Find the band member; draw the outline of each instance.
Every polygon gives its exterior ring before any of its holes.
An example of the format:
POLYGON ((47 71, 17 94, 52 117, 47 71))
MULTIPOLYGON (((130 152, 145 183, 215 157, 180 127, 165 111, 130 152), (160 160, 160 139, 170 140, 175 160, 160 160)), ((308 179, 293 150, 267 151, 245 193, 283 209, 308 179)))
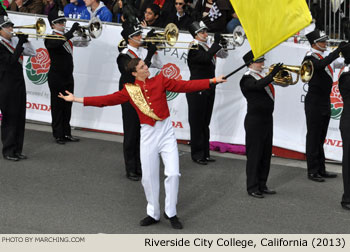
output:
POLYGON ((63 92, 66 90, 73 92, 74 88, 73 67, 73 43, 69 40, 73 37, 73 33, 79 28, 79 23, 74 23, 70 31, 65 33, 65 28, 66 20, 63 11, 57 7, 55 7, 49 12, 48 19, 55 35, 63 35, 61 36, 67 40, 49 39, 45 39, 45 45, 49 53, 51 64, 48 74, 48 83, 51 94, 51 106, 52 124, 53 136, 57 144, 64 144, 69 141, 72 142, 77 142, 79 139, 71 135, 71 128, 70 124, 72 104, 63 101, 57 97, 59 92, 63 92))
POLYGON ((350 45, 342 48, 341 51, 343 56, 345 60, 345 66, 339 78, 339 82, 338 86, 343 100, 343 110, 341 115, 340 124, 340 130, 342 139, 343 147, 342 170, 343 182, 344 192, 342 196, 341 204, 344 209, 350 210, 350 148, 350 130, 349 132, 350 124, 350 45))
POLYGON ((0 109, 2 114, 1 131, 1 138, 3 146, 2 151, 3 157, 7 160, 15 161, 28 158, 22 153, 25 128, 26 106, 26 88, 23 73, 23 55, 30 56, 35 56, 36 53, 30 42, 27 41, 28 36, 23 34, 18 34, 17 37, 13 37, 13 27, 14 25, 8 17, 4 9, 0 6, 0 87, 0 109))
MULTIPOLYGON (((191 147, 191 159, 198 164, 207 165, 207 162, 213 162, 216 160, 210 157, 209 146, 210 131, 209 126, 211 119, 215 97, 215 86, 212 86, 210 89, 198 91, 186 94, 188 106, 188 115, 190 127, 191 147)), ((220 40, 222 39, 220 34, 215 34, 215 41, 210 47, 207 43, 208 34, 207 32, 207 28, 204 23, 195 21, 189 26, 189 31, 195 40, 193 47, 198 46, 199 50, 189 50, 188 55, 188 64, 190 72, 190 79, 192 80, 208 78, 213 78, 215 75, 216 57, 226 58, 228 55, 227 51, 222 49, 221 45, 219 45, 220 40)))
MULTIPOLYGON (((117 59, 118 68, 121 74, 119 82, 119 90, 123 89, 125 83, 134 83, 135 77, 131 73, 127 72, 126 67, 130 60, 134 58, 140 58, 144 60, 149 67, 161 68, 162 64, 156 50, 155 45, 150 44, 147 49, 142 47, 142 27, 129 25, 124 22, 123 27, 122 36, 127 43, 127 47, 121 51, 117 59)), ((141 174, 140 151, 140 123, 136 112, 132 105, 128 102, 122 104, 123 132, 124 130, 123 150, 126 173, 126 177, 132 181, 136 181, 140 180, 141 174)))
POLYGON ((269 189, 266 185, 269 173, 272 152, 273 124, 274 98, 275 94, 273 84, 273 78, 281 69, 282 64, 277 64, 267 76, 263 78, 264 57, 259 58, 253 62, 254 57, 252 51, 250 51, 242 57, 246 64, 252 62, 248 66, 248 70, 243 76, 240 82, 240 87, 243 94, 247 101, 247 112, 244 123, 246 135, 246 151, 247 161, 246 165, 247 183, 247 190, 249 195, 256 198, 264 198, 263 194, 275 194, 276 191, 269 189))
POLYGON ((166 197, 165 200, 165 210, 164 217, 170 220, 172 227, 176 229, 182 229, 182 225, 177 216, 176 208, 180 175, 179 170, 179 158, 177 144, 173 129, 166 97, 166 91, 179 92, 190 92, 207 89, 211 86, 225 81, 222 76, 217 78, 192 81, 188 81, 169 79, 160 74, 150 79, 149 80, 150 73, 146 64, 139 58, 134 58, 128 64, 128 69, 136 79, 134 84, 126 84, 121 91, 108 95, 103 96, 79 98, 73 97, 75 96, 66 90, 67 96, 59 95, 63 100, 84 103, 84 106, 95 106, 100 107, 118 105, 129 101, 136 110, 140 120, 141 126, 141 149, 142 181, 147 201, 147 217, 140 221, 140 226, 148 226, 159 222, 160 218, 159 191, 159 163, 160 165, 159 155, 161 155, 164 165, 164 173, 166 177, 164 184, 166 197))
POLYGON ((319 30, 315 29, 312 33, 305 34, 311 46, 311 50, 306 55, 304 60, 311 60, 314 67, 314 72, 312 77, 308 84, 308 92, 305 99, 305 111, 307 128, 306 143, 306 152, 308 179, 317 182, 325 182, 324 178, 334 178, 337 176, 335 173, 327 172, 325 168, 325 156, 323 147, 326 136, 331 113, 330 101, 330 97, 333 81, 333 72, 335 68, 341 68, 344 63, 340 60, 336 60, 339 56, 340 49, 339 48, 330 53, 326 51, 326 42, 329 36, 325 35, 321 35, 319 30))

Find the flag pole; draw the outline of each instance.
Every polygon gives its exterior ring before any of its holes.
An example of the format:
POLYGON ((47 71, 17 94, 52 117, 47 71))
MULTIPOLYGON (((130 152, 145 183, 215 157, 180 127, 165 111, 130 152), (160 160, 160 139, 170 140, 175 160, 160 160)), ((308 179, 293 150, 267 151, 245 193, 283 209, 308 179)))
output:
POLYGON ((225 78, 223 79, 226 79, 232 75, 239 71, 246 66, 249 66, 252 62, 253 64, 253 59, 249 61, 243 65, 236 69, 227 75, 223 77, 225 78))

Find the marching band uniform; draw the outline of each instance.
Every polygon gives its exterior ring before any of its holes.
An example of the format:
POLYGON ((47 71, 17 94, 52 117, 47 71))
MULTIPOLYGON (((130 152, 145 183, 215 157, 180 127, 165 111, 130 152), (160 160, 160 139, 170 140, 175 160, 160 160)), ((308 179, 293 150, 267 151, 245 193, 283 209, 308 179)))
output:
MULTIPOLYGON (((308 84, 308 92, 305 99, 305 111, 307 127, 306 147, 307 170, 309 179, 318 182, 323 182, 325 178, 337 177, 335 173, 326 172, 325 165, 325 156, 323 147, 326 136, 331 114, 330 99, 330 95, 333 83, 333 72, 335 68, 341 68, 343 64, 342 60, 335 61, 339 56, 340 49, 337 49, 330 53, 326 51, 323 51, 312 48, 305 56, 304 60, 310 60, 313 64, 314 68, 314 72, 312 77, 308 84)), ((316 30, 306 35, 311 45, 319 42, 323 42, 328 39, 327 35, 321 36, 319 31, 316 30)))
MULTIPOLYGON (((206 165, 208 161, 216 161, 210 157, 209 143, 210 135, 210 131, 209 127, 211 119, 214 104, 216 87, 212 86, 210 89, 189 93, 186 94, 188 106, 188 117, 190 126, 191 148, 191 157, 194 162, 206 165)), ((218 42, 215 42, 209 47, 207 43, 194 39, 193 47, 198 46, 198 50, 189 50, 187 60, 190 73, 190 80, 209 78, 215 77, 216 57, 225 58, 228 56, 227 51, 222 49, 218 42)), ((189 28, 190 32, 195 39, 198 32, 208 29, 203 23, 193 22, 189 28)))
MULTIPOLYGON (((45 39, 44 43, 49 53, 51 64, 48 74, 48 82, 51 95, 50 99, 51 101, 52 128, 53 132, 53 136, 58 144, 63 144, 67 141, 71 141, 75 142, 80 140, 79 139, 71 136, 71 128, 70 124, 72 104, 62 101, 58 96, 59 92, 64 92, 66 90, 73 92, 74 88, 73 65, 73 44, 70 39, 73 37, 73 32, 78 28, 79 24, 75 23, 69 32, 65 33, 59 30, 53 29, 53 34, 62 36, 66 38, 66 40, 51 39, 45 39)), ((54 7, 49 14, 48 18, 51 25, 56 22, 65 21, 64 13, 60 10, 54 7)))
MULTIPOLYGON (((258 198, 263 198, 262 193, 269 194, 273 194, 277 192, 268 189, 266 184, 269 174, 272 151, 273 125, 274 98, 275 94, 274 88, 272 84, 274 75, 278 72, 277 65, 274 70, 264 78, 262 73, 251 68, 244 74, 240 82, 240 87, 243 94, 247 101, 247 112, 244 123, 244 127, 246 132, 246 151, 247 161, 246 165, 247 183, 247 190, 249 195, 258 198)), ((246 63, 250 62, 254 57, 252 51, 250 51, 242 57, 246 63)), ((265 60, 263 57, 258 59, 253 63, 263 62, 265 60)))
MULTIPOLYGON (((20 39, 18 37, 14 37, 7 39, 0 35, 0 109, 3 115, 1 126, 1 138, 3 145, 2 153, 5 159, 15 161, 27 158, 22 153, 25 128, 26 104, 26 88, 23 73, 23 55, 30 56, 36 56, 36 51, 28 41, 25 35, 19 35, 20 39)), ((0 16, 0 28, 5 30, 5 25, 13 25, 6 13, 0 16)))
MULTIPOLYGON (((132 105, 128 102, 122 104, 123 132, 124 130, 123 150, 126 173, 127 178, 131 180, 138 181, 141 174, 140 151, 140 124, 138 116, 132 105)), ((160 68, 162 67, 162 63, 157 52, 152 56, 148 55, 148 50, 142 47, 137 48, 127 44, 127 47, 122 50, 117 59, 118 68, 121 74, 119 82, 119 90, 123 89, 125 83, 134 83, 135 77, 128 72, 127 73, 126 67, 131 59, 138 58, 145 60, 149 56, 150 60, 147 60, 146 64, 151 67, 160 68)), ((127 42, 128 38, 141 33, 142 29, 138 27, 129 26, 123 25, 122 35, 127 42)))
POLYGON ((346 65, 340 75, 338 87, 342 97, 343 101, 343 109, 340 121, 340 130, 342 139, 343 147, 342 169, 343 183, 344 192, 342 196, 341 206, 345 209, 350 211, 350 148, 350 133, 349 129, 350 125, 350 65, 350 46, 349 46, 341 50, 345 60, 346 65))
POLYGON ((176 217, 176 208, 180 175, 179 170, 179 159, 176 138, 173 130, 168 106, 166 98, 166 91, 179 92, 192 92, 198 90, 203 90, 209 88, 209 79, 203 80, 188 81, 169 79, 160 74, 143 82, 137 79, 134 84, 126 84, 122 90, 109 95, 84 98, 84 106, 95 106, 99 107, 116 105, 128 102, 134 107, 138 115, 141 125, 141 145, 142 183, 148 204, 147 207, 147 215, 154 219, 154 221, 145 225, 156 223, 160 218, 159 191, 159 154, 161 155, 165 168, 164 172, 166 176, 165 183, 165 214, 166 218, 170 218, 176 217))

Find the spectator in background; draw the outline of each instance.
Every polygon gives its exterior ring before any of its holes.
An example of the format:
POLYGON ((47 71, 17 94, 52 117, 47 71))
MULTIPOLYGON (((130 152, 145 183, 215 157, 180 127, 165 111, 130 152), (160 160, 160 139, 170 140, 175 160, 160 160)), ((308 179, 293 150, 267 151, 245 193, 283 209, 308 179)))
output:
POLYGON ((226 31, 229 33, 233 33, 233 32, 236 27, 241 25, 240 21, 239 20, 237 15, 233 9, 232 8, 233 12, 232 15, 232 19, 227 23, 226 27, 226 31))
POLYGON ((189 25, 191 25, 193 21, 192 18, 188 12, 186 12, 187 8, 187 5, 185 0, 175 0, 175 7, 170 16, 166 17, 166 19, 164 19, 164 24, 173 23, 181 30, 188 30, 189 25))
POLYGON ((123 14, 123 1, 121 0, 114 0, 111 4, 109 9, 111 10, 113 17, 113 22, 119 23, 123 23, 125 20, 123 14))
POLYGON ((43 9, 44 3, 43 5, 43 0, 13 0, 10 6, 10 10, 12 11, 16 11, 20 12, 37 14, 41 14, 43 13, 43 9))
POLYGON ((203 21, 208 28, 208 32, 215 32, 226 33, 226 24, 231 20, 233 10, 229 0, 198 0, 196 4, 195 8, 193 12, 193 16, 194 20, 199 21, 203 21))
POLYGON ((145 28, 145 27, 149 26, 158 27, 163 27, 163 25, 160 18, 160 8, 158 5, 154 4, 150 4, 146 9, 144 15, 144 19, 145 20, 141 21, 141 26, 145 28))
POLYGON ((64 13, 66 17, 77 19, 80 19, 82 14, 83 10, 87 9, 86 8, 85 4, 83 0, 70 0, 70 3, 65 6, 64 9, 64 13))
POLYGON ((48 15, 55 5, 60 5, 62 9, 63 7, 63 6, 67 5, 67 1, 65 0, 43 0, 43 6, 44 4, 43 13, 41 14, 48 15))
POLYGON ((85 4, 87 8, 82 11, 81 15, 81 19, 84 19, 89 20, 93 17, 97 17, 102 21, 112 22, 112 14, 110 10, 104 5, 104 3, 99 0, 84 0, 85 4))

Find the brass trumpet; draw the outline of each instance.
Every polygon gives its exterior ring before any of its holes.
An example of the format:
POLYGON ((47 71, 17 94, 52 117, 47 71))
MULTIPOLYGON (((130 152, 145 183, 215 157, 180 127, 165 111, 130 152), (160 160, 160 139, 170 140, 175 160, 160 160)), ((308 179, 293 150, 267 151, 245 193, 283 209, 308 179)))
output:
MULTIPOLYGON (((164 31, 155 33, 155 35, 151 37, 145 37, 140 41, 144 43, 142 47, 147 48, 147 43, 152 43, 156 44, 157 49, 171 48, 184 49, 194 49, 196 48, 184 47, 180 47, 174 46, 178 43, 185 43, 189 44, 192 42, 178 41, 179 31, 176 25, 172 23, 169 23, 164 29, 164 31)), ((127 43, 124 39, 119 42, 118 47, 120 51, 123 48, 127 47, 127 43)))
POLYGON ((15 29, 35 29, 36 31, 36 33, 35 34, 31 33, 24 33, 20 31, 14 32, 11 34, 16 35, 21 34, 28 35, 29 38, 51 39, 66 40, 65 37, 58 35, 45 34, 46 29, 46 25, 44 20, 41 18, 39 18, 36 22, 36 23, 32 25, 16 26, 12 27, 15 29))
MULTIPOLYGON (((312 61, 308 60, 305 60, 302 64, 301 66, 283 65, 281 70, 273 77, 274 82, 275 82, 280 85, 292 85, 296 84, 299 80, 299 75, 302 82, 309 82, 313 75, 313 73, 314 69, 312 61), (291 73, 295 73, 297 76, 295 81, 293 81, 293 77, 292 77, 291 73)), ((268 69, 269 69, 268 74, 272 71, 276 64, 272 64, 268 69)))
MULTIPOLYGON (((237 26, 234 30, 232 34, 221 34, 222 38, 226 41, 226 50, 233 50, 236 48, 234 47, 239 47, 243 45, 246 38, 246 36, 242 26, 237 26)), ((214 42, 214 37, 212 36, 209 37, 209 42, 212 43, 214 42)), ((224 47, 223 44, 222 46, 224 47)))

